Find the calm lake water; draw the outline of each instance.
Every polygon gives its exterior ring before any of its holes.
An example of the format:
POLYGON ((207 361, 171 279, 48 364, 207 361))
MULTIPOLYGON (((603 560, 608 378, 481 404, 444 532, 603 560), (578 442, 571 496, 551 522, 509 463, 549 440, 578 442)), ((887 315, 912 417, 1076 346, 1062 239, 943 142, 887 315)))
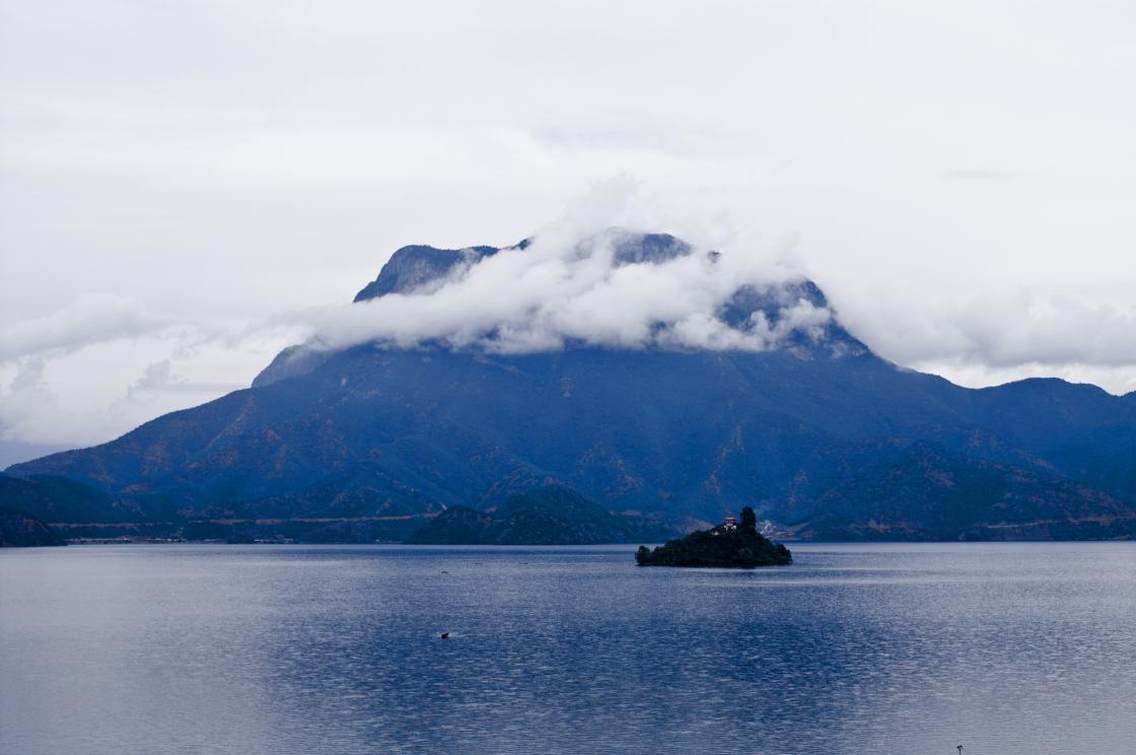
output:
POLYGON ((796 545, 794 566, 756 571, 636 569, 630 547, 508 548, 237 546, 95 546, 0 551, 0 752, 16 754, 161 753, 940 753, 944 755, 991 753, 1131 753, 1136 751, 1136 544, 796 545))

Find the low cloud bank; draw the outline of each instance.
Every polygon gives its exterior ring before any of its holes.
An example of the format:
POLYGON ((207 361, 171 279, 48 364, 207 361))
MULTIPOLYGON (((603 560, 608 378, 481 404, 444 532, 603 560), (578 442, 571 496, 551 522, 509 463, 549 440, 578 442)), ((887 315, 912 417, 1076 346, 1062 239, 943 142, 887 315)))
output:
POLYGON ((863 324, 882 353, 896 354, 908 363, 947 359, 998 369, 1022 366, 1083 364, 1111 368, 1136 366, 1136 305, 1094 300, 1089 296, 1041 295, 1026 290, 992 291, 988 289, 963 297, 946 298, 936 292, 898 296, 877 305, 863 324))
POLYGON ((99 343, 127 338, 134 338, 159 333, 174 324, 172 320, 151 315, 136 301, 115 296, 101 295, 87 295, 45 317, 22 321, 6 327, 0 335, 0 362, 51 352, 65 353, 99 343))

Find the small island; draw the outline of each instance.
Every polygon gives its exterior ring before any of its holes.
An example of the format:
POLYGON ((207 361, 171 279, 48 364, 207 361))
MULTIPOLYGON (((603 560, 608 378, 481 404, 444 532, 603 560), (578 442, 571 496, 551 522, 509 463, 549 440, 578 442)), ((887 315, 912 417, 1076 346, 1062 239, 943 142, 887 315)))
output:
POLYGON ((641 545, 636 554, 636 563, 641 566, 706 567, 731 567, 750 568, 762 566, 791 564, 791 552, 783 545, 774 543, 757 532, 755 512, 748 506, 742 509, 740 523, 729 515, 723 524, 708 530, 694 532, 683 538, 669 541, 664 545, 651 549, 641 545))

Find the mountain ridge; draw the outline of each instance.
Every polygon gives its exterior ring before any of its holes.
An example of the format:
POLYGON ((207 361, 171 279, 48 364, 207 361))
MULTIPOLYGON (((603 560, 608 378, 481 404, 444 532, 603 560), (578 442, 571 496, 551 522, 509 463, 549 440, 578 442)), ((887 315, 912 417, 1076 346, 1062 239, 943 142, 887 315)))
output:
MULTIPOLYGON (((762 351, 617 348, 571 343, 561 350, 513 354, 427 342, 408 349, 371 343, 334 351, 303 344, 283 350, 247 389, 153 420, 105 445, 53 455, 9 468, 12 474, 69 476, 108 495, 116 505, 157 517, 431 515, 453 506, 480 507, 552 480, 613 511, 639 511, 683 522, 714 521, 745 503, 786 532, 816 538, 985 539, 1015 537, 1118 537, 1136 534, 1136 400, 1056 379, 1036 378, 983 389, 961 388, 938 376, 906 370, 878 357, 832 316, 804 329, 784 329, 781 349, 762 351)), ((355 300, 421 291, 501 250, 491 246, 449 251, 414 245, 400 249, 355 300)), ((773 329, 789 305, 831 310, 822 290, 808 279, 793 279, 763 288, 738 289, 715 314, 729 327, 746 327, 759 319, 773 329)), ((659 264, 696 251, 667 233, 618 236, 614 264, 659 264)))
POLYGON ((562 485, 551 484, 538 486, 509 496, 501 505, 487 510, 477 510, 464 506, 455 506, 433 518, 409 537, 406 542, 416 544, 483 545, 551 545, 655 542, 675 536, 676 530, 657 521, 645 518, 614 514, 562 485))

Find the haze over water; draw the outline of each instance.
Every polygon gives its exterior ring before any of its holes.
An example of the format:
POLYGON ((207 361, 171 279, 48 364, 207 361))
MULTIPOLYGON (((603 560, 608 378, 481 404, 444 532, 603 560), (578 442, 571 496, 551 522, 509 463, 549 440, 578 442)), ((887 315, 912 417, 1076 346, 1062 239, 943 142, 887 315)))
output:
POLYGON ((420 548, 401 546, 96 546, 0 551, 0 751, 15 753, 372 753, 376 752, 547 753, 609 752, 882 753, 980 753, 1129 753, 1136 738, 1136 543, 1039 544, 794 545, 794 566, 756 571, 636 569, 629 546, 557 548, 420 548))

